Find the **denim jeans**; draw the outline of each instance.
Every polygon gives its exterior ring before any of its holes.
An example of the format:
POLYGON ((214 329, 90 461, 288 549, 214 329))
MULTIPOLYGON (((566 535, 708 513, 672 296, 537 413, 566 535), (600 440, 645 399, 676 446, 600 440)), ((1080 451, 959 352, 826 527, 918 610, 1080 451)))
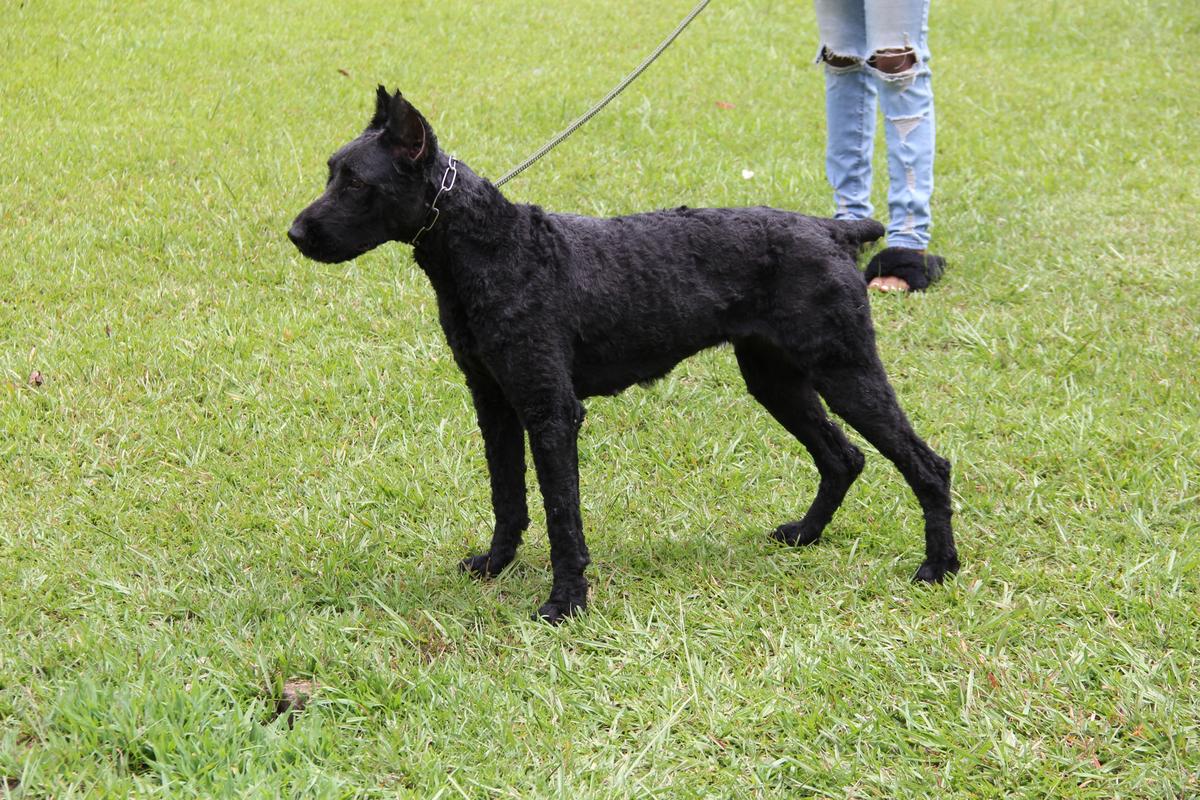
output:
POLYGON ((935 136, 934 111, 927 39, 929 0, 815 0, 821 44, 816 61, 825 60, 827 127, 826 172, 834 191, 837 219, 870 217, 871 160, 876 121, 876 101, 881 105, 885 121, 889 176, 887 245, 924 250, 929 240, 935 136), (884 72, 875 66, 875 56, 903 52, 913 53, 916 63, 898 73, 884 72), (845 65, 828 63, 830 57, 845 65))

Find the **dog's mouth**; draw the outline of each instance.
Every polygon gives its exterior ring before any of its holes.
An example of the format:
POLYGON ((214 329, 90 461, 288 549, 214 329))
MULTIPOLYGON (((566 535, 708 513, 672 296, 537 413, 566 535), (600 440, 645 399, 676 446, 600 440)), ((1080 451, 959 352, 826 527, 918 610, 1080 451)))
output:
POLYGON ((336 253, 332 251, 318 248, 314 248, 297 245, 297 248, 305 257, 318 262, 330 264, 342 263, 353 260, 367 251, 365 249, 352 252, 342 252, 336 253))

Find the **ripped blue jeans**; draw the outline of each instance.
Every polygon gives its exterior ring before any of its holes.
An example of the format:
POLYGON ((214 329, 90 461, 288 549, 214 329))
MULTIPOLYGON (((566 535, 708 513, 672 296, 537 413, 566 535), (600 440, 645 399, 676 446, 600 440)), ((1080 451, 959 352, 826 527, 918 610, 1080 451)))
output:
POLYGON ((825 61, 827 126, 826 172, 834 191, 837 218, 853 219, 871 216, 871 161, 878 100, 884 114, 889 173, 887 245, 924 250, 929 242, 935 137, 934 110, 927 39, 929 0, 814 0, 821 40, 816 62, 825 61))

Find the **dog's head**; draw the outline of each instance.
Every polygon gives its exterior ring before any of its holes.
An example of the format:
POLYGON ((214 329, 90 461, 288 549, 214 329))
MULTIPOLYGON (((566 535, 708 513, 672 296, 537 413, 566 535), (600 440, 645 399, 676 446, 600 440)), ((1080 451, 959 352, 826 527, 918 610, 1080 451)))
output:
POLYGON ((328 263, 348 261, 390 240, 410 241, 425 223, 431 200, 429 171, 439 152, 433 131, 420 113, 397 91, 393 96, 382 86, 378 86, 375 112, 364 133, 337 151, 328 161, 329 174, 324 193, 298 215, 287 234, 304 256, 328 263))

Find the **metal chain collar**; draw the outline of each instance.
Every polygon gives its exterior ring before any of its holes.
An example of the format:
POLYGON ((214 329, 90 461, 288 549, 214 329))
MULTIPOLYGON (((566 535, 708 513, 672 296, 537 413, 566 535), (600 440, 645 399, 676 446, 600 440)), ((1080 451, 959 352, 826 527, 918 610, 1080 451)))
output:
POLYGON ((440 211, 437 204, 443 194, 452 190, 456 182, 458 172, 457 167, 457 158, 451 154, 447 168, 443 175, 440 188, 431 203, 428 221, 413 237, 410 243, 415 246, 422 234, 432 229, 440 216, 440 211))

